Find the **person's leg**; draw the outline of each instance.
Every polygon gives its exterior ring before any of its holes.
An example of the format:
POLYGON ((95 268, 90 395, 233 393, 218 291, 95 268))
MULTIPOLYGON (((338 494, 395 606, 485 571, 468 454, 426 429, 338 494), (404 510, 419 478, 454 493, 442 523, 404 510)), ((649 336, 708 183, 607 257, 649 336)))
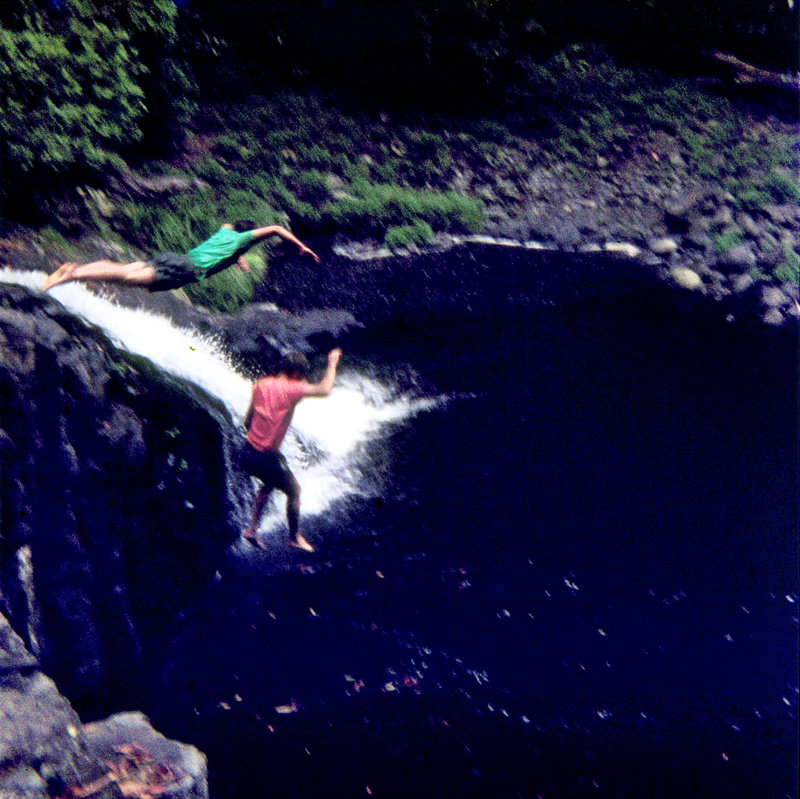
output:
POLYGON ((101 280, 134 284, 139 285, 146 285, 152 282, 155 276, 155 268, 146 262, 138 261, 125 264, 109 260, 100 260, 86 264, 80 265, 69 262, 64 264, 46 279, 42 287, 45 292, 55 286, 66 282, 80 280, 101 280))
POLYGON ((292 476, 288 487, 287 496, 287 503, 286 510, 289 529, 289 543, 293 546, 311 552, 314 548, 299 532, 300 504, 300 496, 301 490, 298 481, 292 476))
POLYGON ((272 488, 265 485, 262 485, 256 496, 252 511, 249 525, 243 532, 243 537, 248 540, 255 543, 260 546, 257 530, 267 502, 271 493, 272 488))

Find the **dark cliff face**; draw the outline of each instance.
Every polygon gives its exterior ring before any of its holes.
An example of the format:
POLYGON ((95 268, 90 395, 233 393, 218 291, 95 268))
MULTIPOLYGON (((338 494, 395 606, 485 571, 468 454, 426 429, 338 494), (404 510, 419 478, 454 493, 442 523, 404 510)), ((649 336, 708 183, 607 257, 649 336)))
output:
POLYGON ((223 550, 238 534, 237 511, 227 489, 226 439, 232 434, 227 414, 200 391, 175 384, 143 360, 118 353, 104 336, 64 312, 58 304, 20 287, 0 286, 0 554, 0 607, 64 692, 90 712, 103 712, 102 690, 113 684, 116 706, 135 694, 140 661, 196 590, 212 579, 223 550))

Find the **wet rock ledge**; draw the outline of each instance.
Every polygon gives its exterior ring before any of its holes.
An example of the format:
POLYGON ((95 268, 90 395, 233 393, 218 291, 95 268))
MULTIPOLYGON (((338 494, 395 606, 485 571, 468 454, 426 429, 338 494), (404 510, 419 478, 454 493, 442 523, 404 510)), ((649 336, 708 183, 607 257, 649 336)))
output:
POLYGON ((0 798, 5 799, 49 799, 53 797, 94 797, 101 799, 123 796, 134 797, 168 795, 174 799, 203 799, 208 796, 206 757, 194 747, 168 740, 154 730, 145 716, 139 713, 120 713, 102 721, 83 724, 71 705, 58 691, 53 681, 39 671, 38 662, 25 647, 4 616, 0 613, 0 798))

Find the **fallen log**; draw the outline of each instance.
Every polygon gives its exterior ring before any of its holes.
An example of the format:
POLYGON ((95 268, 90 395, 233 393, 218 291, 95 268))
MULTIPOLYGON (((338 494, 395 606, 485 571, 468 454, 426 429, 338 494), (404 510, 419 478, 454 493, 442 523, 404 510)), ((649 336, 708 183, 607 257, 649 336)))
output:
POLYGON ((723 53, 717 50, 703 52, 708 57, 730 68, 734 73, 734 80, 739 83, 743 83, 765 85, 788 89, 800 92, 800 73, 794 74, 784 74, 768 70, 749 64, 730 54, 723 53))

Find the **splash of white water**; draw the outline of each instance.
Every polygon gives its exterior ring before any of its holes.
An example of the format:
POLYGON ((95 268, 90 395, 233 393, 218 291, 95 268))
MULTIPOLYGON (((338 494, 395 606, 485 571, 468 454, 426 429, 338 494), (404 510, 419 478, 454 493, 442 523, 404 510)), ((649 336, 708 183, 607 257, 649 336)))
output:
MULTIPOLYGON (((362 493, 359 461, 365 443, 380 435, 385 426, 433 406, 439 401, 425 399, 410 401, 406 398, 393 396, 387 388, 376 381, 354 374, 342 373, 330 397, 323 399, 309 399, 298 405, 283 450, 302 487, 304 516, 321 514, 336 500, 350 494, 362 493)), ((193 331, 177 327, 167 318, 139 309, 125 308, 102 296, 92 293, 79 283, 69 283, 51 289, 50 295, 76 316, 102 329, 116 346, 146 358, 169 373, 199 386, 222 401, 236 423, 242 422, 250 400, 252 383, 234 370, 224 353, 212 340, 193 331)), ((21 272, 0 268, 0 282, 12 283, 38 289, 46 276, 40 272, 21 272)), ((264 521, 261 529, 273 529, 282 523, 278 511, 273 508, 264 521)))

